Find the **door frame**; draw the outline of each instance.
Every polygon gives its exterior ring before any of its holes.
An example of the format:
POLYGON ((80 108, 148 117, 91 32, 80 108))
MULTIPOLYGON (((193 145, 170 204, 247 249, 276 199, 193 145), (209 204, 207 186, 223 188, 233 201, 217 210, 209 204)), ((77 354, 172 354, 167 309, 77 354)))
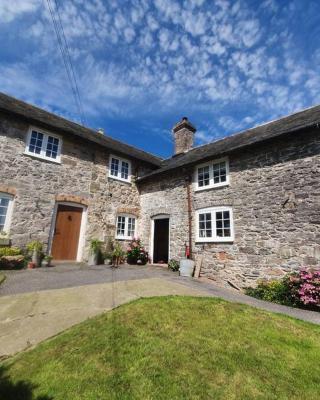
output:
POLYGON ((77 252, 77 256, 75 261, 79 262, 82 261, 83 252, 85 241, 85 236, 87 220, 87 206, 80 204, 72 202, 62 202, 58 201, 60 202, 55 202, 53 213, 50 230, 49 235, 48 249, 48 253, 51 255, 52 244, 53 242, 54 233, 56 222, 58 207, 60 205, 64 205, 76 208, 82 208, 81 226, 80 224, 79 240, 77 252))
POLYGON ((152 217, 151 218, 151 227, 150 244, 149 249, 150 247, 150 252, 149 256, 151 260, 152 265, 153 264, 154 256, 154 237, 155 225, 154 221, 156 220, 163 219, 168 219, 169 221, 168 230, 169 228, 168 237, 168 263, 170 259, 171 249, 171 244, 170 246, 171 240, 170 241, 171 233, 171 219, 169 214, 159 214, 152 217))

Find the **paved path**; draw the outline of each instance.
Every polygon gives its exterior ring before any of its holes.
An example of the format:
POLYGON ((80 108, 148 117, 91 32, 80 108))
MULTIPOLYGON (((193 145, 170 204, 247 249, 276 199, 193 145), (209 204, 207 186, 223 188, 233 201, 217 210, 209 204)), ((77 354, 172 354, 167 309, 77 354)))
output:
POLYGON ((34 345, 88 318, 119 305, 141 297, 168 295, 186 295, 219 297, 230 301, 243 303, 266 310, 284 314, 320 325, 320 313, 301 310, 262 301, 246 296, 234 290, 223 288, 210 283, 189 278, 182 278, 162 267, 148 266, 123 266, 115 270, 104 266, 91 267, 74 265, 33 270, 13 271, 7 273, 7 280, 0 288, 0 356, 11 355, 34 345))

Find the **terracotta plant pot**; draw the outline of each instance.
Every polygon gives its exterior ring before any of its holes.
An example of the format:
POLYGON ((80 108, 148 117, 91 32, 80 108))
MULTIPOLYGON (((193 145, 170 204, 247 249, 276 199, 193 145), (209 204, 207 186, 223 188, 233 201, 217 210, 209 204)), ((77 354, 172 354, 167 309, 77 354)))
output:
POLYGON ((27 267, 29 268, 27 269, 35 269, 36 268, 36 264, 35 263, 31 261, 32 262, 29 262, 27 267))

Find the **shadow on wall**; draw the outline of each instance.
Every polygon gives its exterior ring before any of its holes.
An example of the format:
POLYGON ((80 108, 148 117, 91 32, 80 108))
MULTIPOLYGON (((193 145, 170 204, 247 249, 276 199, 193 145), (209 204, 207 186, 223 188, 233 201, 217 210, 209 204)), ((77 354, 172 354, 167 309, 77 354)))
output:
POLYGON ((30 382, 21 380, 16 382, 12 382, 9 375, 7 370, 4 366, 0 366, 0 399, 7 400, 53 400, 53 397, 44 395, 42 395, 35 397, 33 394, 34 389, 38 387, 30 382))

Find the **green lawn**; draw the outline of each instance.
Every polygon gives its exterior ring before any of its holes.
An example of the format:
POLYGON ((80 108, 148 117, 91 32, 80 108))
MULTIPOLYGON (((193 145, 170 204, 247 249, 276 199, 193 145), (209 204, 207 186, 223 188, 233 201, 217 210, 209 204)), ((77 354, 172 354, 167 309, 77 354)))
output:
POLYGON ((258 310, 244 305, 234 304, 213 298, 167 297, 139 300, 81 324, 25 353, 21 354, 1 365, 0 399, 7 400, 61 400, 137 399, 141 400, 156 399, 170 400, 177 399, 247 399, 320 399, 320 327, 258 310))

